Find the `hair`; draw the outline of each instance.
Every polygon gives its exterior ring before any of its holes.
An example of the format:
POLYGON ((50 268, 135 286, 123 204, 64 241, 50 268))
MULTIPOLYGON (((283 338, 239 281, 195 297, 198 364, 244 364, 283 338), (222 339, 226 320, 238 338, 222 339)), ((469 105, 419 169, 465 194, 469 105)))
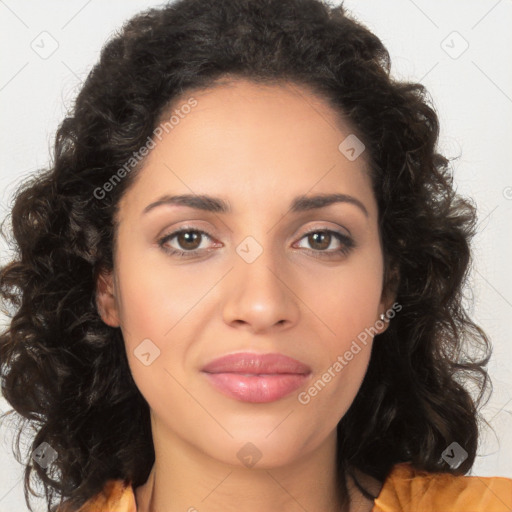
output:
POLYGON ((1 391, 19 419, 16 458, 25 466, 24 493, 30 511, 31 471, 43 484, 49 512, 56 495, 76 509, 101 490, 109 479, 123 479, 136 487, 146 482, 155 459, 148 405, 132 379, 121 330, 104 324, 96 305, 96 280, 101 272, 112 270, 119 200, 143 167, 144 158, 99 200, 98 192, 148 142, 160 120, 180 98, 230 80, 245 79, 265 85, 297 84, 319 95, 345 120, 363 143, 377 203, 385 269, 384 290, 391 290, 402 308, 383 333, 376 336, 366 374, 352 405, 338 424, 337 467, 340 495, 347 505, 348 474, 368 499, 376 498, 354 477, 354 467, 383 482, 395 463, 408 462, 420 470, 466 474, 475 462, 479 433, 479 406, 490 379, 485 369, 492 349, 484 331, 469 318, 464 292, 471 261, 470 242, 476 231, 476 208, 473 202, 455 193, 450 160, 438 152, 439 120, 424 85, 396 80, 390 74, 390 55, 378 37, 349 15, 343 5, 331 6, 320 0, 217 0, 213 5, 201 0, 182 0, 139 13, 108 41, 56 134, 51 164, 18 186, 11 210, 14 257, 0 271, 0 294, 10 321, 0 337, 1 391), (35 430, 31 452, 46 442, 58 457, 45 468, 19 456, 19 437, 28 425, 35 430), (467 458, 455 469, 443 461, 442 452, 454 441, 467 451, 467 458))

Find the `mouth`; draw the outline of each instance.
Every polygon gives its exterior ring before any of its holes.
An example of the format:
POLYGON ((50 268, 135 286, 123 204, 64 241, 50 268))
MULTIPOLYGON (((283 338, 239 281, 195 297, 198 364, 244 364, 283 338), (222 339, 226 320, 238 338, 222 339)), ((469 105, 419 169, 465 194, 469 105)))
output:
POLYGON ((298 360, 279 354, 235 353, 216 359, 205 366, 202 370, 211 385, 226 396, 240 401, 254 403, 264 403, 276 401, 288 395, 305 384, 311 374, 311 368, 298 360))
POLYGON ((308 375, 302 374, 274 374, 268 375, 262 374, 256 375, 233 373, 205 373, 210 383, 217 389, 226 395, 237 400, 252 403, 264 403, 276 401, 288 395, 303 385, 308 378, 308 375))

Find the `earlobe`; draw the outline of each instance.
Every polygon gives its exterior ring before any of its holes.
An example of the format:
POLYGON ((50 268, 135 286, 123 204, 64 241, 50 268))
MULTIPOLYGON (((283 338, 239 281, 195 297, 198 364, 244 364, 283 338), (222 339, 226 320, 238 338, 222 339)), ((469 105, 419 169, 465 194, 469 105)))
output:
MULTIPOLYGON (((395 265, 390 271, 385 273, 384 285, 381 298, 380 309, 378 324, 382 328, 379 328, 379 334, 385 332, 388 328, 390 321, 395 315, 394 310, 400 276, 399 268, 395 265)), ((400 307, 398 311, 402 308, 400 307)))
POLYGON ((380 305, 380 310, 379 317, 377 323, 378 328, 379 326, 379 335, 387 330, 392 319, 395 315, 394 306, 394 301, 396 298, 395 294, 390 300, 388 291, 388 295, 385 300, 382 301, 380 305))
POLYGON ((377 322, 376 321, 376 325, 378 328, 379 334, 381 334, 387 330, 390 321, 387 317, 385 313, 381 313, 377 322))
POLYGON ((104 323, 112 327, 119 327, 119 318, 115 293, 112 276, 112 272, 100 272, 97 277, 96 284, 96 303, 98 312, 104 323))

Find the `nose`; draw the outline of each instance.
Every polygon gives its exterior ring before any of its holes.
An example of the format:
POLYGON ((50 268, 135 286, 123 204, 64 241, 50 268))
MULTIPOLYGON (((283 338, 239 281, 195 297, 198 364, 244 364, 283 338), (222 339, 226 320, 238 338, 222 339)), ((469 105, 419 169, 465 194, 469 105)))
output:
POLYGON ((223 309, 223 320, 232 327, 242 328, 257 333, 271 332, 288 328, 296 324, 299 316, 298 298, 293 290, 294 286, 293 280, 288 273, 276 268, 276 260, 272 258, 269 251, 264 251, 254 262, 248 263, 241 259, 235 263, 235 266, 228 276, 224 291, 226 298, 223 309))

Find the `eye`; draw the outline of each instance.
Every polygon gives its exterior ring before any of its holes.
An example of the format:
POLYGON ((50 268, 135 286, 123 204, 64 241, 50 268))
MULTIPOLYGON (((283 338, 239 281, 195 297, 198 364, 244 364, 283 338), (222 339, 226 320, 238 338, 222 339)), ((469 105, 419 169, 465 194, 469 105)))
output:
POLYGON ((308 251, 316 257, 327 258, 335 257, 340 255, 347 255, 352 251, 355 246, 354 240, 348 236, 333 230, 327 230, 315 229, 305 234, 300 240, 307 239, 307 242, 316 250, 308 251), (336 249, 326 251, 325 249, 329 247, 334 239, 341 245, 336 249))
MULTIPOLYGON (((325 258, 332 258, 341 255, 347 255, 352 251, 355 246, 353 239, 346 235, 332 230, 315 229, 303 235, 300 240, 306 239, 313 249, 306 249, 309 253, 316 257, 325 258), (338 241, 339 247, 329 251, 325 250, 331 245, 333 241, 338 241)), ((207 232, 190 227, 185 227, 167 235, 158 240, 159 246, 167 253, 173 256, 184 257, 193 257, 203 252, 212 250, 200 247, 203 236, 213 241, 213 237, 207 232), (173 247, 168 245, 174 238, 180 248, 173 247)))
POLYGON ((190 227, 185 227, 168 235, 158 240, 159 246, 166 252, 171 255, 176 255, 182 257, 194 256, 195 254, 203 251, 205 249, 199 249, 198 244, 203 236, 208 237, 211 241, 212 237, 207 232, 190 227), (175 237, 178 245, 187 250, 182 250, 166 246, 167 243, 174 239, 175 237))

